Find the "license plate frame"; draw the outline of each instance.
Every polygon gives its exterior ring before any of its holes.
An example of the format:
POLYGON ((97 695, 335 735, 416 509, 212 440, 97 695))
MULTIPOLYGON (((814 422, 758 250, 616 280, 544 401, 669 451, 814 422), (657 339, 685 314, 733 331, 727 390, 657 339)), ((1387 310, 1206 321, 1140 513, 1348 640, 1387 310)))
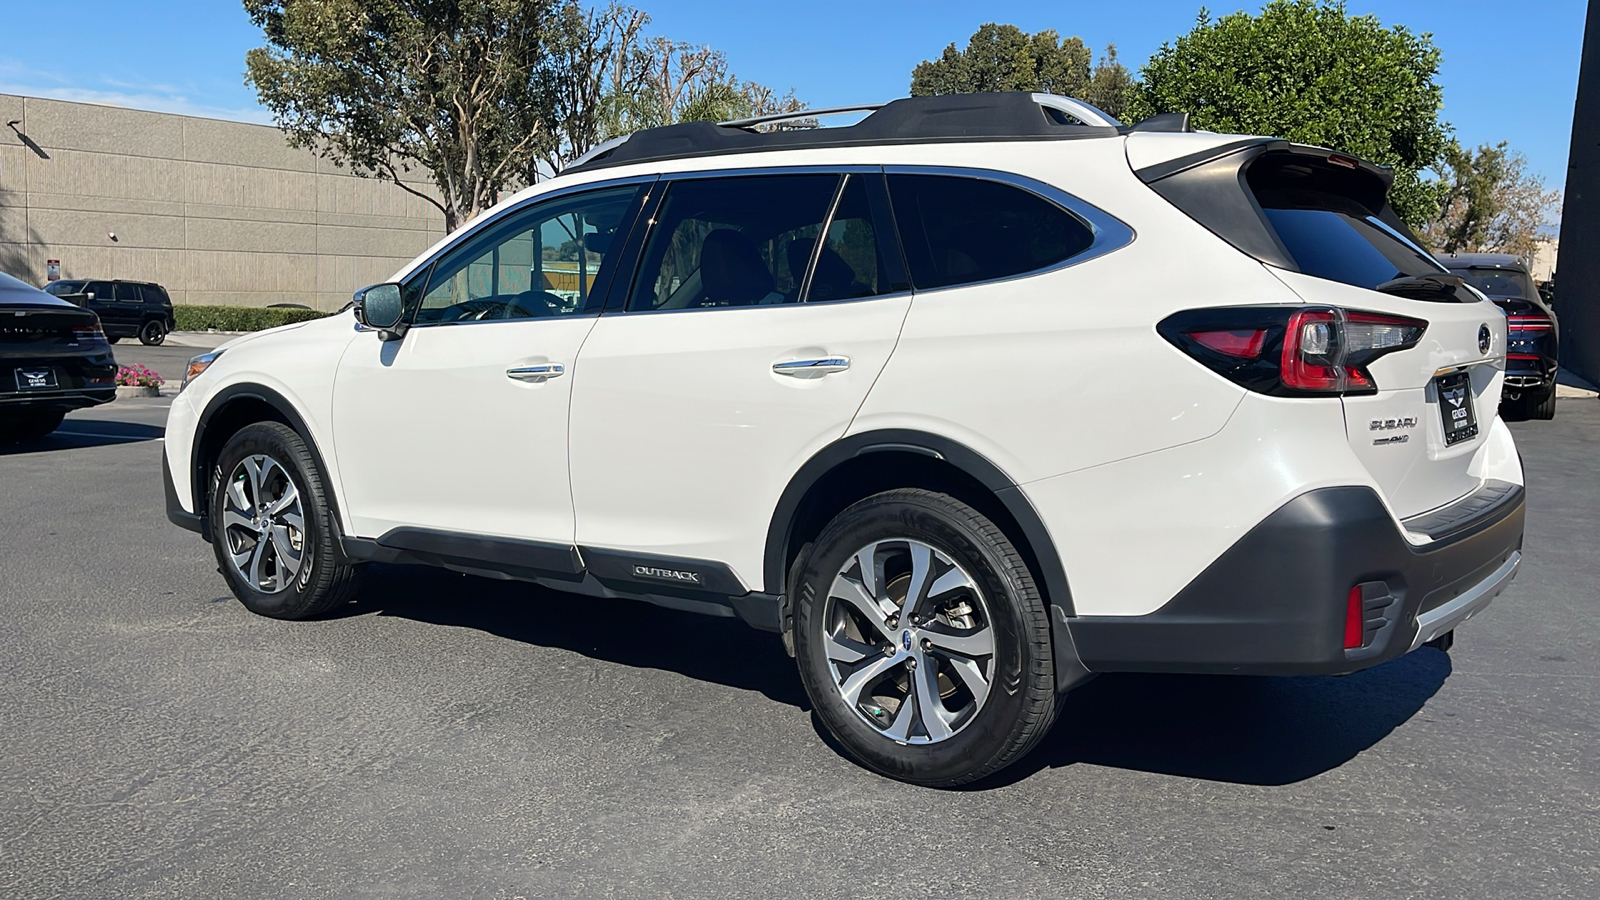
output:
POLYGON ((54 366, 44 366, 40 367, 18 367, 14 369, 14 382, 18 391, 22 392, 59 389, 59 380, 57 372, 54 366))
POLYGON ((1449 447, 1476 437, 1479 430, 1469 372, 1459 371, 1436 376, 1433 383, 1440 413, 1445 446, 1449 447))

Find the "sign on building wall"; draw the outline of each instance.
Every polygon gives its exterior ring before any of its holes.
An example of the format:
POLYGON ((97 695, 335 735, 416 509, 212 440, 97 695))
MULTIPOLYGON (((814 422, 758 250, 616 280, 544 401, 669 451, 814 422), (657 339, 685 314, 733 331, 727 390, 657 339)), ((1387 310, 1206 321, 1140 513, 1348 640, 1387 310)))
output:
POLYGON ((54 259, 48 259, 46 262, 46 279, 48 283, 61 279, 61 265, 60 260, 54 259))

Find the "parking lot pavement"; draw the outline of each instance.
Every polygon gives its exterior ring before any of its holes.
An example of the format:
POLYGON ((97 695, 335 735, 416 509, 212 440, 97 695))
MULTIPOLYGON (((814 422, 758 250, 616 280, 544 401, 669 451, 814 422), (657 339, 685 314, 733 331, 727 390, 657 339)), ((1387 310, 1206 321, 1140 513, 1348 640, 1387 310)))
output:
POLYGON ((1429 648, 1349 678, 1103 676, 1069 697, 1056 730, 1027 761, 973 791, 939 792, 887 781, 849 764, 819 737, 793 668, 776 638, 731 622, 425 569, 375 567, 355 604, 319 622, 285 623, 249 615, 227 593, 208 546, 165 522, 159 473, 161 399, 117 403, 73 416, 49 444, 0 454, 0 746, 0 897, 1009 897, 1595 897, 1600 879, 1600 690, 1594 622, 1600 507, 1600 402, 1562 400, 1557 421, 1515 424, 1530 479, 1526 566, 1510 590, 1463 629, 1450 655, 1429 648))

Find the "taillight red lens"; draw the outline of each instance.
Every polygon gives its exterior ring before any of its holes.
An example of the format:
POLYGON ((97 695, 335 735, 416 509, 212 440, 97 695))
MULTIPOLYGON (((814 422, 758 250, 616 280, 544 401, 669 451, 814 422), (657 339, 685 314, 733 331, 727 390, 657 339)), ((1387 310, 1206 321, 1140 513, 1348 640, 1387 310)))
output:
POLYGON ((100 325, 74 327, 72 330, 74 341, 81 344, 86 343, 106 343, 106 338, 100 325))
POLYGON ((1343 353, 1338 317, 1333 310, 1303 310, 1293 314, 1289 321, 1280 360, 1281 377, 1285 386, 1297 391, 1336 392, 1343 389, 1343 380, 1337 364, 1343 353))
POLYGON ((1255 359, 1261 356, 1268 333, 1267 329, 1233 329, 1231 330, 1203 331, 1191 332, 1189 336, 1204 346, 1224 354, 1245 359, 1255 359))
POLYGON ((1549 331, 1553 329, 1553 323, 1549 318, 1541 315, 1509 315, 1507 319, 1508 331, 1549 331))

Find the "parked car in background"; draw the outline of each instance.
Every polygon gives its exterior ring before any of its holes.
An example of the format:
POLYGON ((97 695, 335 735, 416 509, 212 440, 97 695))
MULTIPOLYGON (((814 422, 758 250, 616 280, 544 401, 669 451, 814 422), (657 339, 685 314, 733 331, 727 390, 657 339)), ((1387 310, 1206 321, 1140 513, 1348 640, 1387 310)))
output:
POLYGON ((163 287, 154 283, 118 280, 67 279, 52 282, 43 289, 52 295, 86 308, 98 315, 108 340, 113 344, 124 337, 137 337, 146 345, 160 345, 175 327, 175 318, 171 300, 163 287))
POLYGON ((111 348, 94 313, 52 296, 13 277, 0 273, 0 443, 34 440, 55 431, 68 411, 114 401, 116 365, 111 348))
POLYGON ((618 596, 744 621, 782 634, 821 724, 856 761, 898 779, 947 787, 981 778, 1022 757, 1052 726, 1063 694, 1099 671, 1299 675, 1348 673, 1453 640, 1453 629, 1485 608, 1518 571, 1524 519, 1523 471, 1511 432, 1498 418, 1506 318, 1404 235, 1386 201, 1392 170, 1277 138, 1194 133, 1180 115, 1124 126, 1078 100, 1022 92, 898 99, 847 128, 757 132, 759 122, 683 124, 632 134, 488 210, 384 283, 358 293, 352 312, 241 337, 193 360, 164 432, 168 518, 210 540, 223 578, 248 610, 287 620, 319 615, 349 600, 367 562, 423 564, 565 588, 570 605, 618 596))
POLYGON ((1506 312, 1508 331, 1507 361, 1502 401, 1503 410, 1509 418, 1553 419, 1555 415, 1559 327, 1553 309, 1538 289, 1525 264, 1518 258, 1509 254, 1465 253, 1438 256, 1441 264, 1486 295, 1506 312))

